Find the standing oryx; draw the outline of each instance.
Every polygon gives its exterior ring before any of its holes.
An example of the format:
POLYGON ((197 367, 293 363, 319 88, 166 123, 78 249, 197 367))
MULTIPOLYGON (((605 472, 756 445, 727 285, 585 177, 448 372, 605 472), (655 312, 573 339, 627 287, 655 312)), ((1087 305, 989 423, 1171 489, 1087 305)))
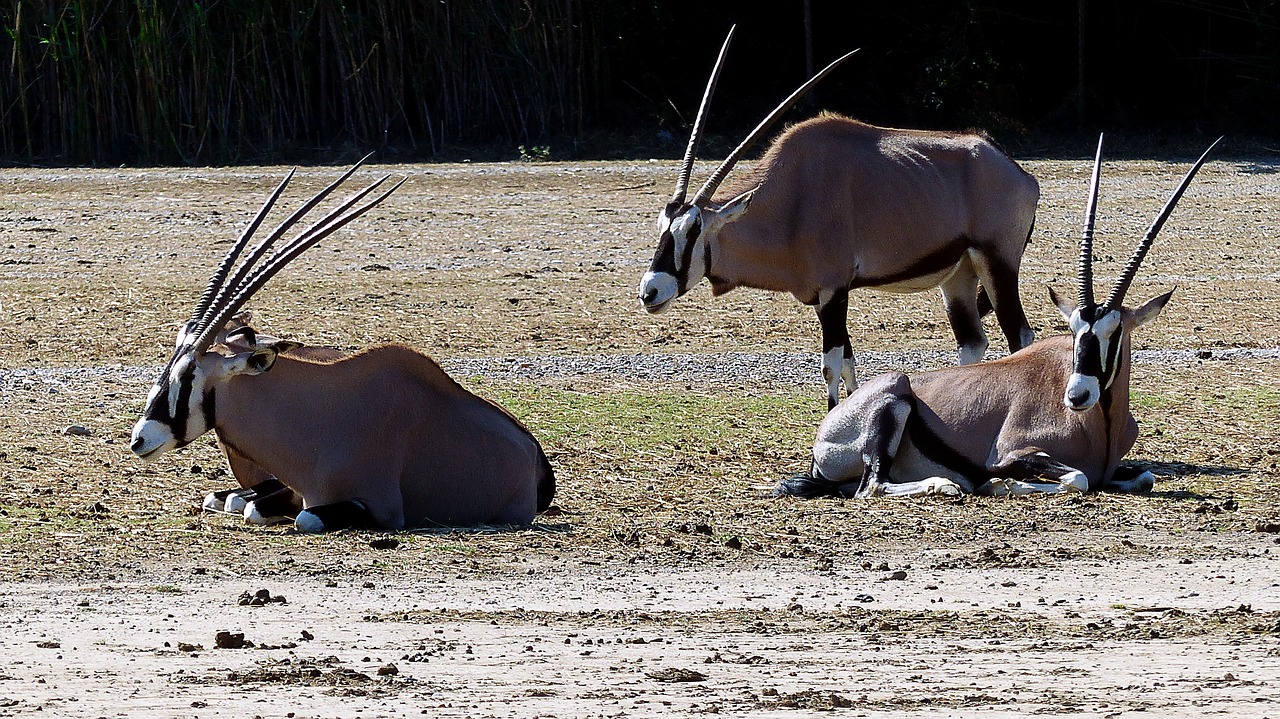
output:
POLYGON ((983 135, 878 128, 830 113, 791 127, 775 140, 753 172, 715 201, 712 196, 747 149, 812 86, 853 53, 842 56, 791 94, 724 160, 690 202, 685 197, 707 110, 733 31, 722 47, 704 94, 671 199, 658 215, 660 238, 652 264, 640 282, 639 297, 648 312, 659 313, 706 276, 715 295, 743 286, 790 293, 803 303, 816 306, 823 337, 823 370, 830 408, 838 402, 841 380, 851 393, 856 385, 855 364, 846 323, 849 289, 865 287, 903 294, 940 287, 963 365, 981 360, 988 344, 981 322, 979 284, 984 289, 1013 352, 1034 341, 1017 291, 1021 256, 1032 231, 1039 194, 1038 183, 983 135))
POLYGON ((1078 300, 1051 295, 1074 334, 1050 337, 998 361, 926 372, 910 378, 895 372, 874 377, 827 415, 818 430, 810 473, 782 481, 776 495, 815 496, 830 494, 860 496, 976 492, 988 494, 1097 490, 1148 491, 1153 485, 1152 474, 1118 466, 1137 438, 1137 424, 1130 411, 1130 331, 1156 318, 1173 293, 1164 293, 1133 310, 1121 304, 1147 250, 1213 147, 1206 150, 1182 181, 1133 254, 1104 304, 1095 303, 1092 286, 1092 240, 1102 149, 1100 137, 1080 248, 1078 300))
POLYGON ((385 199, 399 184, 359 207, 352 207, 386 180, 385 176, 343 203, 255 267, 269 247, 356 170, 358 164, 294 212, 252 250, 229 281, 232 266, 289 181, 286 176, 216 270, 191 317, 179 332, 176 348, 150 393, 143 415, 133 429, 131 450, 145 461, 187 444, 214 428, 237 472, 274 477, 302 498, 305 508, 295 519, 300 531, 322 531, 352 526, 373 526, 389 529, 420 526, 526 523, 550 504, 556 487, 553 472, 537 440, 506 411, 460 387, 428 356, 403 345, 379 345, 348 356, 318 358, 293 353, 297 344, 263 337, 235 325, 233 315, 268 280, 303 251, 385 199))

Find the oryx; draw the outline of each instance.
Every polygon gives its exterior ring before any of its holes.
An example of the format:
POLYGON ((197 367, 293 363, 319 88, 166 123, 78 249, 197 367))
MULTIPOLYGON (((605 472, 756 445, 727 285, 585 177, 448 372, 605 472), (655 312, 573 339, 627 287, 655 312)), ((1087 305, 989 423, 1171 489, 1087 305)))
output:
POLYGON ((925 372, 911 377, 893 371, 870 379, 826 416, 817 433, 810 472, 782 481, 776 495, 815 496, 829 494, 857 496, 976 492, 988 494, 1100 490, 1147 491, 1153 486, 1154 476, 1119 464, 1136 440, 1138 428, 1130 409, 1130 331, 1153 320, 1170 300, 1172 290, 1132 309, 1121 304, 1150 245, 1214 146, 1205 151, 1182 181, 1135 250, 1104 304, 1095 303, 1092 286, 1092 240, 1102 152, 1100 137, 1080 246, 1077 299, 1050 294, 1073 333, 1047 338, 1009 356, 990 362, 925 372))
POLYGON ((723 161, 690 202, 686 199, 690 175, 707 110, 733 33, 729 31, 707 85, 678 176, 674 194, 658 215, 659 242, 651 265, 639 284, 639 298, 649 313, 661 312, 706 276, 716 296, 740 286, 790 293, 804 304, 815 305, 823 336, 822 366, 830 408, 838 402, 841 381, 850 393, 856 385, 855 365, 847 324, 848 290, 865 287, 902 294, 940 288, 963 364, 981 361, 988 344, 981 322, 989 298, 1011 350, 1022 349, 1034 340, 1020 300, 1018 282, 1021 259, 1034 222, 1039 195, 1039 183, 984 135, 881 128, 829 113, 788 128, 775 140, 750 175, 713 200, 721 183, 743 155, 805 92, 853 53, 836 60, 785 99, 723 161))
MULTIPOLYGON (((239 487, 211 492, 204 499, 202 506, 206 511, 241 515, 250 523, 264 525, 295 521, 296 515, 303 509, 301 497, 252 461, 221 440, 219 432, 214 428, 230 470, 239 487)), ((346 353, 334 348, 309 346, 294 342, 285 343, 279 338, 260 333, 251 325, 252 319, 251 313, 242 311, 235 314, 216 337, 213 344, 226 346, 235 353, 248 352, 275 347, 288 348, 284 351, 287 356, 321 362, 331 362, 345 357, 346 353)))
POLYGON ((215 271, 188 322, 180 329, 174 352, 150 392, 144 413, 133 429, 131 450, 148 462, 214 429, 233 463, 240 462, 244 471, 274 477, 300 496, 306 508, 295 519, 300 531, 323 531, 351 526, 372 526, 393 530, 407 527, 527 523, 550 504, 555 488, 554 474, 538 442, 521 423, 499 407, 459 386, 429 357, 404 345, 382 345, 325 361, 291 353, 297 344, 271 338, 267 340, 228 324, 239 308, 266 282, 303 251, 385 199, 399 184, 362 205, 354 206, 384 182, 385 176, 356 194, 258 264, 270 246, 360 167, 359 163, 289 216, 250 252, 233 275, 230 270, 294 173, 279 185, 215 271))

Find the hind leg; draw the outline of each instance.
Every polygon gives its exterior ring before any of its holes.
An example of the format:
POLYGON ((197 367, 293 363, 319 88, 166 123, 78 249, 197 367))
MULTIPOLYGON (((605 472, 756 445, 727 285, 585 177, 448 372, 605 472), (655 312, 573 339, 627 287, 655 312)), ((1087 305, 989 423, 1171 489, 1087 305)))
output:
POLYGON ((379 525, 365 505, 357 500, 346 501, 310 507, 298 513, 294 524, 298 531, 308 533, 320 533, 354 528, 361 529, 376 529, 379 525))
POLYGON ((837 486, 852 485, 839 492, 863 497, 881 494, 889 482, 893 460, 899 448, 911 407, 911 389, 907 377, 899 372, 876 377, 864 384, 855 395, 828 414, 819 428, 813 451, 813 475, 837 486))
POLYGON ((248 523, 263 526, 292 522, 302 508, 301 498, 288 487, 273 479, 255 486, 249 493, 241 496, 244 501, 241 511, 243 517, 248 523))
POLYGON ((971 251, 971 255, 976 272, 992 303, 999 324, 1012 352, 1016 352, 1034 342, 1034 333, 1030 327, 1020 297, 1018 283, 1020 257, 1011 259, 988 255, 978 251, 971 251))
POLYGON ((960 364, 965 365, 981 361, 988 347, 988 339, 982 324, 978 304, 978 278, 973 269, 972 262, 966 259, 948 279, 940 285, 947 313, 958 347, 960 364))

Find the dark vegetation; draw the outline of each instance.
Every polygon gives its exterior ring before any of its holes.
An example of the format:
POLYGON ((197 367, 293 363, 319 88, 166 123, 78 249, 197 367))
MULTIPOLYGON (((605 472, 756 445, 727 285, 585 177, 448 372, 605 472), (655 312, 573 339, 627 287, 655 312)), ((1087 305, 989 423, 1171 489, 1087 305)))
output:
POLYGON ((719 41, 733 21, 740 28, 714 105, 711 132, 730 134, 752 124, 809 71, 854 46, 863 52, 823 84, 799 114, 829 107, 876 123, 943 128, 982 126, 1004 143, 1033 148, 1051 138, 1085 137, 1102 128, 1145 138, 1198 134, 1264 137, 1274 133, 1271 110, 1280 104, 1280 19, 1275 0, 1087 0, 1035 3, 989 0, 913 0, 867 3, 819 0, 779 3, 768 13, 723 0, 695 4, 673 0, 432 0, 308 0, 0 0, 0 158, 9 163, 72 164, 223 163, 352 155, 371 147, 399 160, 473 156, 540 159, 678 154, 719 41))

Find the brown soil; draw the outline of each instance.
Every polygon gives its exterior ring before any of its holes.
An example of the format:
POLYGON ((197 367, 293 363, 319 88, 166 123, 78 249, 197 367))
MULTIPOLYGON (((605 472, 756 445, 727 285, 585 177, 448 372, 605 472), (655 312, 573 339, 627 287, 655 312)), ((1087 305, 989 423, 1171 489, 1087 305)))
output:
MULTIPOLYGON (((670 452, 641 451, 571 435, 545 443, 560 478, 559 512, 524 530, 398 534, 398 546, 361 532, 310 538, 195 512, 202 493, 228 484, 217 451, 205 441, 144 467, 127 455, 127 438, 151 378, 102 368, 158 365, 209 271, 283 169, 0 171, 0 369, 60 368, 59 379, 0 385, 0 607, 0 716, 558 716, 804 716, 816 711, 873 717, 952 716, 1280 716, 1280 506, 1279 359, 1214 360, 1212 351, 1280 346, 1280 176, 1274 163, 1230 161, 1206 166, 1154 248, 1133 291, 1135 301, 1178 287, 1167 313, 1135 338, 1138 349, 1207 351, 1205 360, 1141 365, 1133 381, 1143 433, 1132 455, 1161 476, 1152 495, 948 501, 776 501, 766 495, 778 476, 801 469, 822 407, 815 359, 811 387, 708 378, 674 387, 638 378, 587 376, 538 383, 607 402, 612 392, 688 392, 736 401, 760 395, 798 398, 795 417, 768 417, 786 435, 761 448, 734 443, 732 434, 696 437, 670 452), (218 632, 243 633, 244 648, 216 648, 218 632), (271 601, 240 605, 266 588, 271 601)), ((413 177, 391 201, 299 260, 252 302, 261 323, 275 334, 345 348, 402 340, 442 357, 817 351, 817 321, 790 297, 741 290, 716 299, 700 287, 657 318, 639 311, 633 290, 653 250, 652 222, 675 177, 671 163, 391 166, 413 177)), ((1042 286, 1069 287, 1088 165, 1073 161, 1026 162, 1044 188, 1036 234, 1024 260, 1023 299, 1040 336, 1063 327, 1042 286)), ((1112 278, 1184 169, 1179 163, 1143 161, 1107 165, 1099 214, 1100 283, 1112 278)), ((937 295, 852 297, 850 320, 856 351, 945 350, 954 346, 937 295)), ((305 168, 290 198, 318 188, 334 171, 305 168)), ((472 380, 481 390, 518 396, 526 389, 517 381, 472 380)), ((765 417, 726 420, 748 428, 765 417)), ((540 433, 538 415, 521 414, 540 433)))

